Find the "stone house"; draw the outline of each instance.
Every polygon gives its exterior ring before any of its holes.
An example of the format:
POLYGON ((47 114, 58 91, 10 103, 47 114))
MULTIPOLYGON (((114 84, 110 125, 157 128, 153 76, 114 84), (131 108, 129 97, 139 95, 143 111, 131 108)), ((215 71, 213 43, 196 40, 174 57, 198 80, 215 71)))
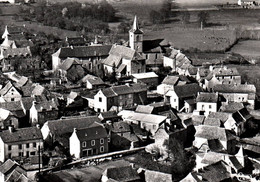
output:
POLYGON ((198 92, 198 95, 196 99, 196 110, 197 112, 201 112, 206 116, 211 112, 217 112, 219 107, 219 98, 218 93, 212 93, 202 92, 198 92))
POLYGON ((3 162, 7 159, 24 158, 29 158, 34 157, 38 154, 39 148, 43 149, 43 137, 41 131, 38 127, 30 127, 26 128, 14 129, 11 125, 8 130, 3 130, 5 131, 0 132, 0 145, 2 150, 0 152, 0 161, 3 162))
POLYGON ((93 124, 86 128, 78 129, 74 128, 74 130, 69 140, 70 144, 70 154, 76 158, 78 158, 106 153, 108 152, 108 139, 109 137, 107 132, 105 128, 102 124, 94 122, 93 124))
POLYGON ((147 89, 146 85, 138 84, 134 84, 132 85, 126 85, 114 86, 100 90, 94 97, 94 107, 95 111, 100 112, 104 112, 109 111, 109 110, 112 106, 116 106, 120 109, 129 107, 133 107, 135 105, 141 104, 145 104, 147 100, 147 89))

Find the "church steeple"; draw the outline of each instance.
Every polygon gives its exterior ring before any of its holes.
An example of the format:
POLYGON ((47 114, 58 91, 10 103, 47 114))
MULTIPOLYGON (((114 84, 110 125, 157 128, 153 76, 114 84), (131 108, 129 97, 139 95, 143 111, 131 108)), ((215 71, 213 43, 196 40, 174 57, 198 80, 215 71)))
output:
POLYGON ((139 53, 142 53, 143 51, 143 32, 140 30, 137 18, 137 16, 135 16, 132 28, 129 32, 129 42, 130 48, 134 49, 135 50, 139 53))

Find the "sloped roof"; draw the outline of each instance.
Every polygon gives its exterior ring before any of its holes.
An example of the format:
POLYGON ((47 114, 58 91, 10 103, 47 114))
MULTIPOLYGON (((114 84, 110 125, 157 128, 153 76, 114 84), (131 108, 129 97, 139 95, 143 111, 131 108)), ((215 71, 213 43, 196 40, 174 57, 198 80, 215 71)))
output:
POLYGON ((199 93, 196 99, 196 102, 212 102, 217 103, 218 101, 218 94, 216 93, 200 92, 199 93))
POLYGON ((215 76, 238 76, 240 75, 237 69, 238 68, 232 67, 233 68, 228 68, 224 66, 225 67, 216 67, 212 70, 214 71, 212 71, 215 76))
POLYGON ((199 173, 203 178, 204 180, 211 181, 222 181, 230 179, 231 181, 231 175, 227 170, 226 164, 227 166, 227 164, 222 161, 219 161, 219 162, 212 164, 203 168, 202 172, 199 172, 199 173))
POLYGON ((59 67, 61 69, 66 71, 70 68, 71 68, 72 65, 81 65, 82 63, 79 59, 75 58, 71 58, 69 57, 67 58, 63 61, 59 67))
POLYGON ((105 59, 103 63, 104 64, 109 66, 113 66, 115 64, 116 67, 118 67, 120 63, 120 62, 123 58, 127 59, 132 60, 136 59, 139 60, 143 59, 141 55, 134 50, 128 47, 120 45, 116 45, 114 44, 111 49, 109 53, 109 54, 108 58, 105 59))
POLYGON ((114 97, 120 95, 128 94, 132 93, 136 93, 144 91, 147 91, 147 89, 146 85, 140 84, 134 84, 130 86, 129 85, 125 85, 113 86, 108 88, 102 89, 103 94, 107 97, 114 97))
POLYGON ((57 52, 52 55, 57 57, 62 58, 64 59, 69 57, 74 58, 83 58, 101 56, 108 56, 109 54, 109 52, 112 46, 110 45, 104 45, 100 46, 84 46, 70 47, 66 47, 60 48, 57 52))
POLYGON ((209 118, 213 118, 218 119, 223 123, 225 123, 229 117, 230 115, 230 113, 222 112, 210 112, 208 116, 206 117, 209 118))
POLYGON ((31 53, 30 47, 24 47, 22 48, 11 48, 13 49, 9 48, 9 49, 2 50, 3 56, 5 58, 19 56, 19 57, 22 56, 27 57, 25 56, 29 56, 33 55, 31 53))
POLYGON ((234 102, 230 102, 225 105, 222 105, 220 109, 222 112, 228 112, 232 113, 241 109, 245 107, 244 106, 242 103, 234 102))
POLYGON ((32 90, 32 94, 36 96, 42 95, 44 93, 45 89, 44 87, 38 84, 39 85, 35 85, 34 89, 32 90))
POLYGON ((23 97, 22 96, 21 101, 25 109, 26 110, 30 110, 31 106, 32 108, 33 102, 36 100, 32 97, 23 97))
POLYGON ((47 121, 46 125, 47 124, 51 133, 56 135, 60 135, 61 136, 67 133, 72 133, 74 128, 79 129, 86 128, 93 124, 94 122, 98 122, 100 121, 98 117, 96 116, 89 116, 87 117, 74 117, 62 119, 56 120, 47 121))
POLYGON ((195 97, 196 96, 198 92, 202 91, 202 89, 199 85, 195 83, 192 83, 190 84, 175 86, 174 90, 178 97, 181 98, 195 97))
POLYGON ((164 84, 171 85, 175 85, 178 81, 180 78, 177 76, 169 76, 167 75, 162 82, 164 84))
POLYGON ((16 166, 20 165, 16 162, 10 159, 8 159, 1 165, 0 166, 0 172, 5 175, 5 174, 10 172, 10 168, 11 169, 15 166, 16 166))
POLYGON ((232 134, 228 133, 230 132, 224 129, 226 128, 222 128, 214 126, 202 125, 198 125, 200 126, 195 126, 196 131, 195 136, 196 137, 204 138, 210 140, 219 139, 221 141, 227 141, 233 139, 234 139, 234 135, 233 137, 232 134))
POLYGON ((20 101, 14 101, 10 102, 3 102, 1 103, 0 101, 0 108, 8 110, 12 112, 15 116, 20 117, 24 117, 25 115, 23 108, 22 102, 20 101))
POLYGON ((109 111, 105 112, 100 113, 99 117, 100 115, 103 119, 107 119, 116 118, 119 116, 117 116, 117 112, 115 111, 109 111))
POLYGON ((256 93, 256 89, 255 85, 251 84, 240 84, 236 85, 232 84, 218 84, 214 86, 213 89, 215 92, 228 93, 256 93))
POLYGON ((97 77, 93 75, 88 74, 87 76, 86 74, 86 76, 82 78, 82 82, 87 82, 88 81, 93 85, 101 85, 105 84, 101 78, 99 77, 97 77))
POLYGON ((135 111, 141 113, 152 114, 152 113, 154 109, 154 107, 149 105, 138 105, 135 111))
POLYGON ((135 170, 130 166, 121 166, 119 167, 109 168, 104 171, 103 175, 106 175, 108 179, 113 179, 122 182, 134 181, 138 181, 140 180, 140 176, 138 174, 136 170, 135 170))
POLYGON ((45 110, 48 111, 54 110, 58 110, 58 108, 55 101, 51 100, 50 101, 40 102, 35 104, 35 107, 38 112, 41 112, 45 110))
POLYGON ((2 96, 6 94, 13 86, 11 82, 9 81, 0 91, 0 95, 2 96))
POLYGON ((164 39, 157 39, 153 40, 144 40, 143 43, 143 52, 148 53, 160 53, 164 52, 164 49, 163 51, 162 46, 169 46, 169 42, 168 42, 164 39))
POLYGON ((96 139, 105 138, 108 136, 107 132, 105 128, 102 124, 94 122, 94 123, 90 125, 86 128, 76 129, 76 133, 80 141, 87 141, 96 139))
POLYGON ((205 118, 204 123, 204 125, 215 126, 220 127, 222 123, 220 119, 216 118, 212 118, 209 117, 205 118))
POLYGON ((37 140, 43 139, 43 137, 41 131, 41 130, 36 127, 30 127, 26 128, 14 129, 13 132, 8 131, 10 130, 5 130, 1 132, 0 131, 0 136, 2 139, 4 143, 22 142, 24 141, 37 140))
POLYGON ((120 133, 131 132, 130 126, 125 122, 121 121, 117 122, 115 122, 110 126, 112 127, 109 127, 110 130, 115 133, 120 133))

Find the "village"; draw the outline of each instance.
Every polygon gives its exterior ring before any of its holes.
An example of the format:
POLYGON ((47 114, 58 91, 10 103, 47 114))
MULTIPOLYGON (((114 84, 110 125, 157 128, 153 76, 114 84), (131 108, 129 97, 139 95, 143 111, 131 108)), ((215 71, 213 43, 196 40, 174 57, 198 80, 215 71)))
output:
POLYGON ((220 181, 260 181, 260 121, 259 100, 256 84, 245 82, 236 65, 254 65, 240 58, 222 61, 216 60, 199 62, 174 46, 174 44, 163 37, 159 39, 147 39, 145 31, 141 28, 138 16, 134 16, 126 42, 109 44, 102 42, 97 34, 91 42, 83 36, 67 37, 58 42, 51 37, 32 32, 25 26, 15 26, 7 25, 1 35, 2 41, 0 48, 0 182, 19 181, 69 182, 84 181, 119 182, 128 181, 139 182, 179 181, 183 182, 220 181), (49 70, 47 63, 41 59, 49 56, 51 60, 49 70), (50 45, 58 45, 58 49, 53 49, 50 45))

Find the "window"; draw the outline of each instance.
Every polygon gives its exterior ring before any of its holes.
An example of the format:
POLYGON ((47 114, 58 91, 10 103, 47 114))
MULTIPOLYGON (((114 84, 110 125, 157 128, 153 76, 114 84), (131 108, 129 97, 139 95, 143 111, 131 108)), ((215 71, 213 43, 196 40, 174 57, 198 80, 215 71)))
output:
POLYGON ((156 125, 153 125, 153 129, 156 129, 156 125))
POLYGON ((99 102, 102 102, 102 97, 99 97, 99 102))
POLYGON ((23 157, 23 152, 19 152, 19 156, 22 157, 23 157))
POLYGON ((11 101, 15 101, 15 99, 13 98, 11 98, 11 101))
POLYGON ((129 93, 128 98, 131 98, 133 96, 130 94, 129 93))
POLYGON ((11 153, 9 153, 8 156, 9 159, 13 158, 12 157, 11 153))
POLYGON ((86 142, 83 142, 82 145, 82 147, 86 147, 86 142))
POLYGON ((174 99, 174 102, 176 102, 176 99, 174 99))
POLYGON ((20 143, 19 145, 19 149, 22 149, 22 145, 20 143))
POLYGON ((36 143, 33 143, 33 147, 36 147, 36 143))
POLYGON ((98 107, 97 112, 101 112, 101 109, 99 108, 98 107))
POLYGON ((8 150, 11 150, 12 149, 12 145, 9 145, 8 148, 8 150))
POLYGON ((100 152, 103 153, 104 151, 104 146, 101 146, 100 148, 100 152))
POLYGON ((26 157, 29 157, 29 151, 26 152, 26 157))
POLYGON ((213 108, 211 107, 213 106, 209 105, 209 109, 213 108))
POLYGON ((100 140, 100 144, 104 144, 104 139, 102 137, 100 140))
POLYGON ((35 150, 34 152, 30 152, 30 155, 34 155, 33 156, 36 154, 35 150))
POLYGON ((95 140, 92 140, 91 142, 91 146, 94 146, 95 144, 95 140))
POLYGON ((108 138, 107 141, 110 142, 110 138, 108 138))
POLYGON ((201 106, 202 110, 204 110, 204 105, 201 106))

